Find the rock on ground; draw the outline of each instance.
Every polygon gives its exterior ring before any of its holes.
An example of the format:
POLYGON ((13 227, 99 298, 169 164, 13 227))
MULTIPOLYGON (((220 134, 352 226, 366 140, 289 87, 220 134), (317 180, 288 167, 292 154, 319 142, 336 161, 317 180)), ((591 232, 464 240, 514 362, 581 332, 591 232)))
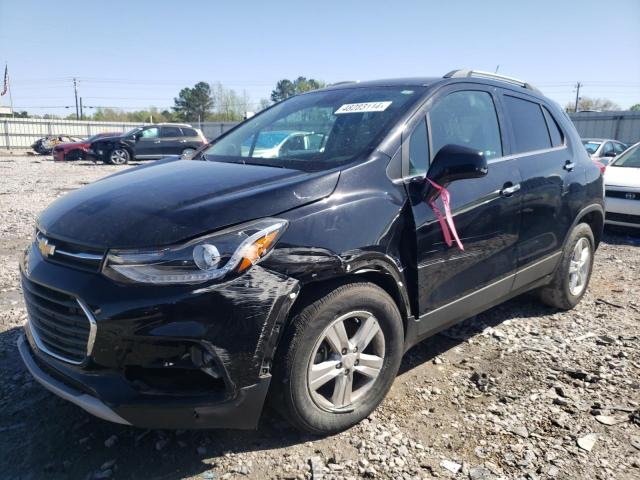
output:
POLYGON ((334 437, 320 438, 299 434, 267 407, 258 431, 149 431, 106 423, 57 398, 35 383, 19 361, 15 343, 26 317, 20 289, 17 266, 20 251, 29 243, 36 215, 54 199, 78 187, 128 167, 94 165, 89 162, 52 163, 45 157, 0 156, 0 453, 0 476, 7 479, 32 478, 303 479, 399 478, 404 479, 458 478, 483 479, 631 479, 640 477, 640 256, 640 238, 608 232, 596 255, 591 287, 580 304, 573 311, 561 312, 542 306, 531 296, 523 296, 470 319, 413 348, 404 358, 400 373, 383 405, 359 425, 334 437), (461 466, 457 474, 442 466, 443 460, 461 466), (585 451, 590 434, 598 440, 585 451))

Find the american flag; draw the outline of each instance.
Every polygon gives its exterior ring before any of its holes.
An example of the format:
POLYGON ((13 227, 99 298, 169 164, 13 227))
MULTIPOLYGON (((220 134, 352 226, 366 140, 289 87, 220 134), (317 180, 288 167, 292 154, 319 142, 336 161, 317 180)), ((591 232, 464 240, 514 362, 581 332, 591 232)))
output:
POLYGON ((8 67, 6 64, 5 68, 4 79, 2 93, 1 91, 0 96, 4 96, 7 93, 9 85, 8 67))

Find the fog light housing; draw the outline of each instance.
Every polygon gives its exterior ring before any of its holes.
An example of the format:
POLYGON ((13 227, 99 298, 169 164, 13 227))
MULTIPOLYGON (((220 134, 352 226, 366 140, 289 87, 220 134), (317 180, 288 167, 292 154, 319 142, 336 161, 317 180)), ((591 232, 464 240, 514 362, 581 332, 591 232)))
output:
POLYGON ((221 377, 220 371, 215 363, 215 360, 212 354, 205 350, 197 346, 193 346, 191 349, 191 360, 193 363, 193 365, 212 377, 216 379, 220 379, 221 377))

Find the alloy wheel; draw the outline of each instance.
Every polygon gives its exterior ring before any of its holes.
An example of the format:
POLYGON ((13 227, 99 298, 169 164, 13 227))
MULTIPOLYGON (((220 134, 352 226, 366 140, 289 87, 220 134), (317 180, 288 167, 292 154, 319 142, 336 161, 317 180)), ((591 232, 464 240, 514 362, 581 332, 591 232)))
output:
POLYGON ((124 164, 127 163, 128 159, 129 156, 127 151, 123 149, 115 149, 111 152, 110 157, 111 164, 112 163, 118 165, 124 164))
POLYGON ((569 265, 569 287, 570 293, 574 296, 580 295, 586 287, 591 266, 591 248, 589 240, 583 236, 577 242, 573 250, 569 265))
POLYGON ((192 158, 195 151, 196 150, 191 148, 187 148, 182 151, 181 156, 182 159, 190 159, 192 158))
POLYGON ((335 320, 323 331, 314 347, 308 368, 307 383, 311 397, 318 407, 332 412, 350 410, 361 400, 371 388, 380 374, 384 362, 385 350, 385 341, 384 334, 375 316, 365 311, 355 311, 341 316, 335 320))

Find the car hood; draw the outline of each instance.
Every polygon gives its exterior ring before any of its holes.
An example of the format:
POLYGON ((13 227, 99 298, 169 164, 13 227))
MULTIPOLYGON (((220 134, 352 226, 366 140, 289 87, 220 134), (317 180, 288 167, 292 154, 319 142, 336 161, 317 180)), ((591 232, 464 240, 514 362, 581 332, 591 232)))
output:
POLYGON ((90 144, 89 142, 72 142, 70 143, 65 143, 59 144, 55 147, 57 148, 61 148, 60 147, 66 150, 77 148, 88 148, 90 144))
POLYGON ((288 169, 232 163, 167 159, 113 175, 70 193, 56 201, 39 216, 38 227, 46 234, 71 242, 97 248, 139 248, 169 245, 227 226, 262 217, 276 215, 284 211, 324 198, 332 193, 338 180, 339 171, 314 172, 310 173, 288 169))
POLYGON ((632 167, 618 167, 609 165, 606 169, 604 175, 605 185, 610 186, 631 187, 640 188, 640 168, 632 167))
POLYGON ((112 141, 110 142, 117 141, 121 141, 125 139, 127 137, 120 135, 115 135, 113 136, 109 136, 101 137, 96 139, 91 142, 91 144, 93 144, 105 141, 112 141))

